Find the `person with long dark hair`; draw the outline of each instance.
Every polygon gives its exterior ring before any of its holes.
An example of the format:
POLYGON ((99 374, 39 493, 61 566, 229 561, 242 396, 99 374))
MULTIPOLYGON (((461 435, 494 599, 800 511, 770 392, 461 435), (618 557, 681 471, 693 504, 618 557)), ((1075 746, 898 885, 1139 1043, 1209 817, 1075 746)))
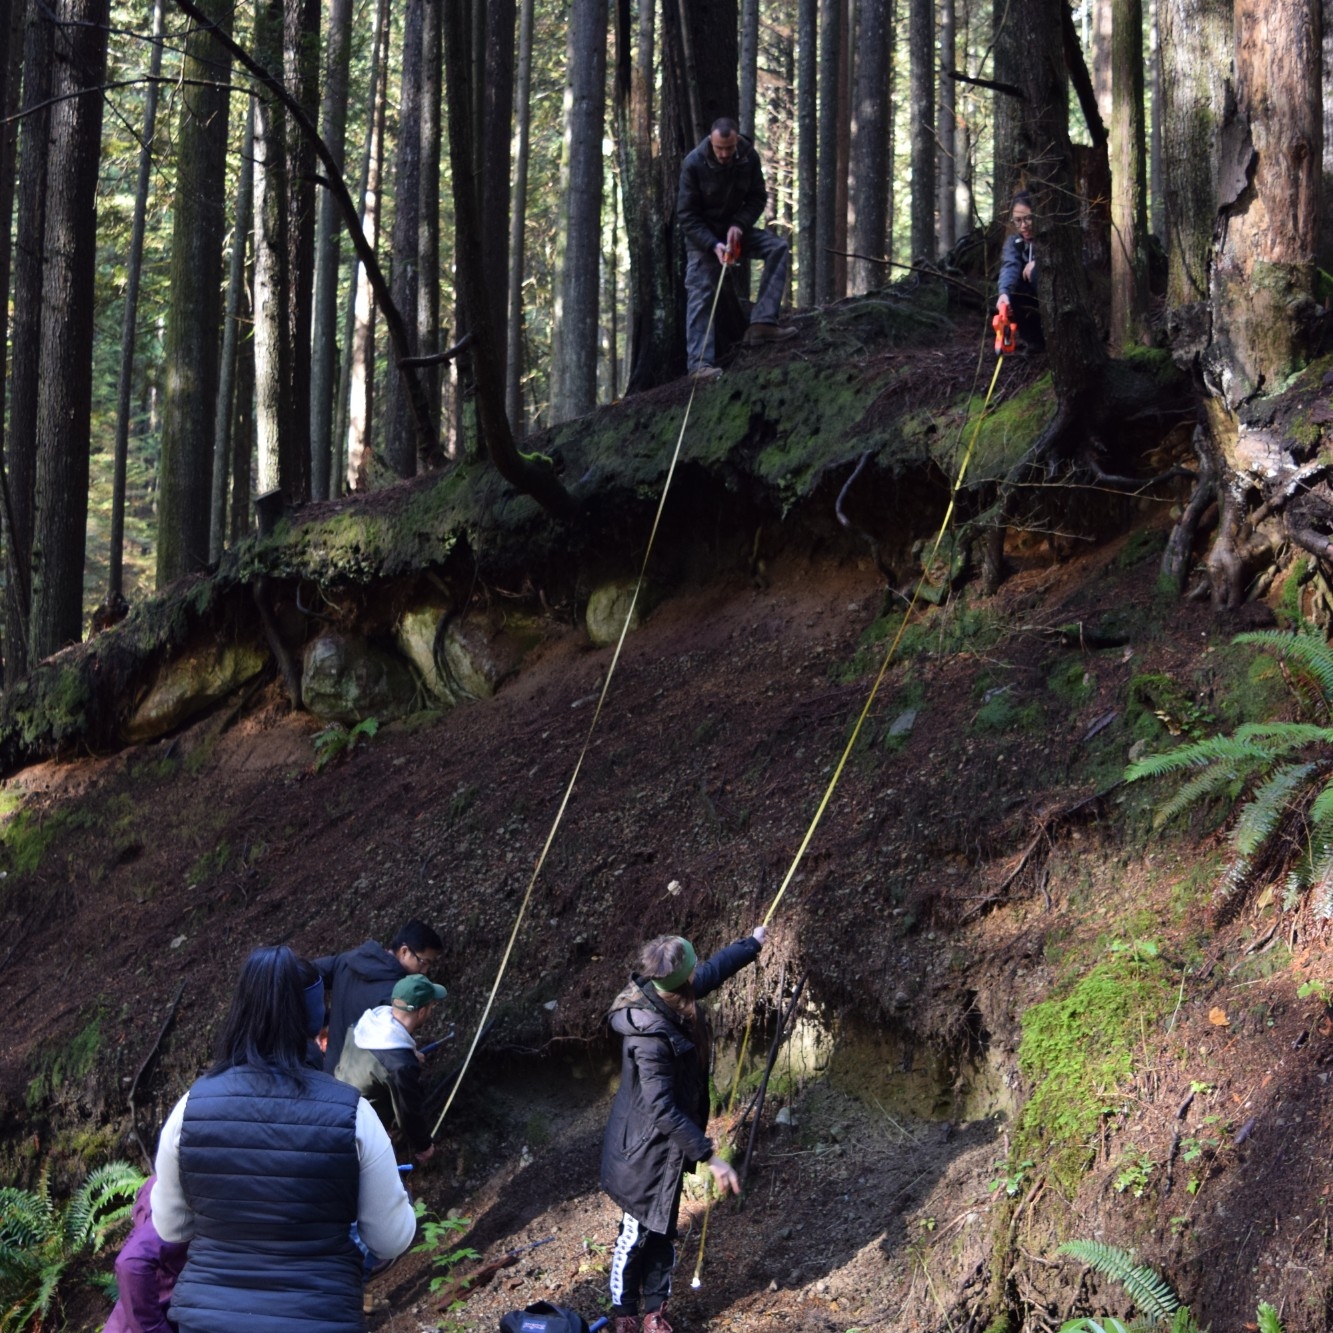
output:
POLYGON ((153 1219, 164 1240, 190 1243, 188 1259, 175 1287, 170 1313, 182 1333, 289 1333, 294 1326, 316 1333, 362 1333, 363 1256, 349 1235, 354 1222, 365 1244, 384 1260, 404 1252, 414 1238, 415 1219, 387 1133, 369 1104, 353 1089, 310 1065, 307 1049, 323 1018, 322 984, 315 970, 284 946, 257 949, 247 958, 217 1044, 216 1061, 175 1106, 160 1135, 152 1200, 153 1219))
POLYGON ((757 957, 766 935, 762 924, 749 936, 731 944, 700 964, 690 941, 678 936, 659 936, 642 947, 634 974, 613 1004, 609 1016, 612 1029, 623 1037, 621 1080, 603 1142, 600 1185, 624 1212, 610 1266, 610 1287, 615 1333, 672 1333, 663 1311, 671 1290, 679 1204, 685 1171, 705 1162, 721 1192, 740 1193, 740 1179, 704 1132, 708 1121, 712 1036, 702 998, 757 957))

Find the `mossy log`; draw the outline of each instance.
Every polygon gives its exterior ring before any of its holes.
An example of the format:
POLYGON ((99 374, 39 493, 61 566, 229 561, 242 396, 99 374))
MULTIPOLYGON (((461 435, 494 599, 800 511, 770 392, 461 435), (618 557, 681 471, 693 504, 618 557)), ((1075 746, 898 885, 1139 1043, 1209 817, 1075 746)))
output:
MULTIPOLYGON (((768 351, 747 355, 719 381, 697 389, 683 380, 612 406, 526 442, 552 459, 579 508, 573 521, 558 520, 502 480, 488 464, 465 463, 369 494, 304 507, 286 516, 271 535, 235 547, 212 574, 188 577, 134 608, 123 622, 41 663, 0 700, 0 772, 58 753, 110 751, 125 743, 126 723, 166 662, 211 640, 219 645, 266 637, 277 656, 294 655, 327 622, 368 635, 387 634, 411 597, 428 585, 462 604, 477 588, 526 589, 535 606, 576 609, 595 580, 634 573, 688 408, 683 445, 651 572, 661 585, 749 566, 780 549, 816 549, 836 557, 861 555, 868 538, 882 570, 912 571, 911 545, 934 531, 944 509, 965 425, 978 410, 976 354, 934 310, 880 296, 864 308, 848 302, 808 321, 788 360, 768 351), (266 615, 255 603, 262 588, 266 615)), ((1049 390, 1035 368, 1017 366, 1003 379, 996 416, 983 428, 967 511, 981 512, 1049 409, 1049 390)), ((1126 369, 1141 407, 1160 400, 1149 377, 1126 369)))

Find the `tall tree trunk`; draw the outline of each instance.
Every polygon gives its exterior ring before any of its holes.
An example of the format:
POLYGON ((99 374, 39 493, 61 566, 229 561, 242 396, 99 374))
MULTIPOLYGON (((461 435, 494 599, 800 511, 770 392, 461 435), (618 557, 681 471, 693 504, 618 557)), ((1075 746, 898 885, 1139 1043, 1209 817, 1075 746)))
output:
MULTIPOLYGON (((1166 235, 1162 238, 1168 252, 1168 307, 1177 323, 1183 316, 1198 325, 1207 315, 1196 304, 1207 300, 1213 235, 1219 196, 1218 158, 1214 149, 1229 85, 1217 72, 1230 66, 1232 0, 1158 0, 1162 50, 1171 52, 1171 71, 1163 86, 1163 168, 1166 235), (1183 310, 1192 306, 1198 317, 1183 310)), ((1207 336, 1201 328, 1194 338, 1207 336)))
POLYGON ((1089 0, 1084 12, 1090 24, 1091 50, 1090 72, 1097 107, 1103 121, 1109 123, 1112 115, 1114 74, 1113 70, 1115 59, 1113 52, 1116 0, 1089 0))
MULTIPOLYGON (((440 191, 442 64, 439 4, 427 3, 423 9, 420 114, 420 161, 418 182, 417 297, 416 324, 418 354, 426 358, 442 350, 440 335, 440 191)), ((430 364, 421 369, 421 379, 430 404, 433 433, 438 437, 440 412, 440 367, 430 364)))
POLYGON ((37 430, 37 479, 34 532, 31 649, 35 661, 82 637, 84 562, 87 524, 94 308, 87 295, 94 287, 97 254, 96 201, 109 18, 109 0, 59 0, 55 11, 60 30, 55 38, 50 136, 37 430))
POLYGON ((841 299, 847 295, 847 265, 852 102, 854 58, 851 48, 852 38, 853 0, 839 0, 839 52, 837 110, 837 141, 836 192, 833 241, 834 299, 841 299))
MULTIPOLYGON (((9 294, 13 266, 14 210, 17 175, 18 115, 22 93, 22 65, 26 25, 25 5, 21 1, 12 5, 0 20, 0 112, 5 118, 0 130, 0 292, 9 294)), ((6 580, 12 590, 23 580, 12 539, 14 505, 9 484, 8 446, 6 438, 2 395, 0 395, 0 531, 3 535, 6 580)), ((0 385, 4 385, 8 360, 10 326, 9 305, 7 300, 0 310, 0 385)))
POLYGON ((818 246, 815 258, 815 299, 818 304, 831 303, 835 298, 835 268, 837 188, 838 98, 840 63, 839 41, 841 0, 821 0, 819 18, 818 180, 820 184, 816 208, 816 226, 818 246))
POLYGON ((941 252, 949 252, 953 247, 957 237, 955 192, 957 179, 956 160, 956 84, 949 74, 956 66, 956 15, 955 0, 940 0, 939 47, 938 147, 937 172, 938 247, 941 252))
POLYGON ((49 9, 29 0, 24 42, 22 115, 20 125, 12 368, 7 458, 13 515, 9 541, 10 562, 18 576, 6 587, 5 680, 9 685, 27 673, 30 663, 31 572, 36 474, 36 445, 47 182, 48 171, 53 22, 49 9))
POLYGON ((601 246, 602 144, 605 104, 606 0, 573 0, 568 38, 566 100, 561 181, 561 221, 557 242, 558 285, 552 365, 551 419, 555 424, 588 413, 596 404, 599 267, 601 246))
POLYGON ((1111 307, 1110 339, 1112 347, 1122 350, 1140 341, 1147 300, 1145 241, 1147 232, 1144 100, 1144 74, 1141 0, 1113 0, 1112 67, 1113 114, 1111 125, 1112 172, 1111 307))
MULTIPOLYGON (((315 191, 316 155, 313 143, 288 110, 284 115, 289 218, 287 230, 290 297, 287 310, 290 372, 291 434, 282 438, 283 489, 294 503, 305 503, 311 496, 311 462, 309 417, 316 210, 315 191)), ((283 71, 287 89, 301 107, 309 124, 317 126, 319 110, 319 62, 320 0, 285 0, 283 7, 283 71)))
MULTIPOLYGON (((417 355, 418 264, 421 146, 420 141, 421 105, 423 6, 429 0, 406 0, 403 10, 402 65, 399 105, 399 126, 393 191, 394 209, 391 237, 393 302, 409 325, 410 355, 417 355)), ((400 374, 392 374, 386 387, 385 438, 385 461, 400 478, 416 475, 417 454, 405 384, 400 374)))
MULTIPOLYGON (((310 407, 311 494, 317 500, 332 498, 335 490, 334 420, 336 415, 338 371, 338 292, 341 263, 341 223, 337 202, 326 188, 319 192, 315 247, 314 311, 312 333, 310 407)), ((351 40, 352 0, 331 0, 325 52, 324 87, 320 118, 321 134, 341 170, 345 161, 346 117, 351 40)))
POLYGON ((986 557, 985 584, 992 591, 1002 576, 1004 524, 1011 513, 1018 484, 1079 461, 1102 425, 1106 352, 1092 312, 1081 251, 1080 202, 1073 186, 1073 167, 1067 120, 1068 86, 1062 39, 1064 0, 1034 0, 1009 11, 1019 49, 1031 54, 1020 70, 1021 115, 1017 165, 1033 198, 1034 238, 1041 315, 1056 401, 1055 415, 1004 481, 996 507, 1000 521, 993 527, 986 557))
POLYGON ((642 391, 669 378, 675 302, 668 284, 672 271, 661 202, 661 177, 653 158, 653 105, 654 7, 650 0, 640 0, 636 50, 630 0, 616 0, 616 60, 613 94, 622 197, 630 265, 629 326, 627 332, 630 365, 626 392, 642 391))
POLYGON ((483 100, 481 195, 482 236, 484 243, 485 289, 491 301, 491 322, 497 334, 497 350, 502 374, 507 364, 508 282, 509 211, 511 202, 511 146, 514 103, 516 8, 515 0, 488 0, 487 8, 485 96, 483 100))
POLYGON ((1244 599, 1253 573, 1292 546, 1310 551, 1323 561, 1333 560, 1333 490, 1316 478, 1297 488, 1291 480, 1307 456, 1304 444, 1288 436, 1254 400, 1306 363, 1323 320, 1313 296, 1321 204, 1322 125, 1320 0, 1236 0, 1232 33, 1235 85, 1217 124, 1219 212, 1208 277, 1209 317, 1195 324, 1200 333, 1199 367, 1210 396, 1202 448, 1217 480, 1218 532, 1207 562, 1214 605, 1233 606, 1244 599))
MULTIPOLYGON (((522 388, 524 363, 523 350, 523 284, 525 268, 525 235, 531 116, 531 83, 535 0, 521 0, 516 80, 516 112, 514 169, 509 218, 510 230, 508 254, 505 377, 505 407, 512 431, 521 437, 525 427, 522 388)), ((631 269, 636 263, 634 244, 631 240, 631 269)))
POLYGON ((742 134, 753 140, 756 134, 756 116, 760 9, 759 0, 741 0, 740 34, 738 122, 742 134))
MULTIPOLYGON (((1020 180, 1019 170, 1021 119, 1021 101, 1009 93, 995 91, 992 101, 992 218, 1007 217, 1011 197, 1020 180)), ((993 77, 995 81, 1013 87, 1018 85, 1025 65, 1034 53, 1023 51, 1019 34, 1018 11, 1021 0, 992 0, 992 35, 993 77)), ((1060 34, 1056 33, 1056 51, 1060 50, 1060 34)))
POLYGON ((458 250, 457 267, 461 299, 474 316, 471 330, 474 336, 477 406, 482 432, 491 459, 500 475, 558 517, 572 517, 578 508, 556 476, 548 461, 519 454, 503 409, 503 383, 493 349, 494 334, 489 321, 489 305, 480 291, 482 268, 477 192, 469 186, 473 138, 472 101, 464 26, 466 18, 461 5, 445 5, 443 17, 450 161, 458 250))
POLYGON ((123 597, 123 546, 125 498, 133 380, 137 334, 138 303, 158 97, 158 77, 161 71, 163 0, 153 0, 149 83, 144 95, 144 113, 129 253, 126 260, 126 283, 117 389, 108 571, 108 608, 123 597))
POLYGON ((1278 383, 1308 360, 1315 323, 1313 262, 1319 227, 1322 138, 1320 19, 1318 0, 1237 0, 1235 11, 1235 105, 1224 115, 1219 141, 1224 171, 1220 224, 1215 245, 1210 293, 1214 317, 1210 377, 1232 411, 1253 394, 1278 383))
MULTIPOLYGON (((285 120, 282 106, 272 95, 261 91, 256 97, 254 140, 254 345, 256 388, 255 420, 258 452, 258 484, 260 494, 281 489, 293 500, 295 492, 287 490, 293 479, 284 473, 295 428, 294 404, 291 399, 291 303, 289 229, 285 120)), ((282 69, 283 0, 260 0, 256 13, 254 38, 257 59, 269 69, 282 69)))
POLYGON ((934 260, 937 255, 935 228, 935 186, 934 67, 935 53, 933 0, 909 0, 909 37, 910 93, 912 112, 911 244, 913 260, 934 260))
MULTIPOLYGON (((226 537, 226 497, 232 457, 232 434, 234 429, 238 351, 241 339, 241 321, 247 284, 246 252, 253 226, 253 173, 243 168, 239 171, 231 250, 214 425, 209 537, 210 564, 221 559, 226 537)), ((242 142, 242 164, 253 157, 254 118, 254 100, 252 96, 248 102, 242 142)))
POLYGON ((1164 112, 1163 83, 1163 59, 1159 18, 1160 8, 1159 0, 1149 0, 1151 11, 1150 35, 1151 105, 1150 109, 1149 172, 1151 207, 1151 233, 1160 240, 1166 236, 1164 190, 1162 121, 1164 112))
MULTIPOLYGON (((375 373, 374 338, 375 297, 364 263, 358 258, 353 269, 348 327, 345 384, 339 400, 346 403, 345 416, 339 436, 346 454, 346 486, 353 491, 365 488, 371 447, 375 373)), ((381 0, 378 6, 367 111, 367 138, 363 157, 359 215, 364 236, 373 250, 378 246, 380 203, 384 134, 387 109, 387 54, 390 38, 390 0, 381 0)))
POLYGON ((815 304, 817 297, 818 252, 821 241, 818 229, 819 163, 817 60, 819 0, 798 0, 797 63, 797 159, 798 189, 796 234, 797 304, 808 307, 815 304))
MULTIPOLYGON (((238 349, 236 384, 236 404, 232 432, 232 451, 230 541, 234 545, 251 533, 251 479, 255 453, 255 400, 256 396, 255 345, 252 319, 251 331, 243 333, 238 349)), ((251 271, 247 276, 246 292, 253 290, 253 275, 251 271)))
MULTIPOLYGON (((177 134, 177 188, 174 201, 169 313, 167 325, 158 520, 157 583, 160 588, 186 573, 206 568, 209 559, 210 505, 221 318, 220 267, 226 227, 225 170, 228 136, 229 54, 208 31, 194 31, 187 44, 184 85, 177 134)), ((217 4, 210 17, 229 32, 231 5, 217 4)))
POLYGON ((856 256, 851 267, 851 293, 859 295, 884 285, 888 277, 888 266, 879 260, 885 253, 888 174, 886 170, 888 125, 888 0, 860 0, 856 52, 857 58, 852 147, 852 207, 854 224, 851 248, 856 256))

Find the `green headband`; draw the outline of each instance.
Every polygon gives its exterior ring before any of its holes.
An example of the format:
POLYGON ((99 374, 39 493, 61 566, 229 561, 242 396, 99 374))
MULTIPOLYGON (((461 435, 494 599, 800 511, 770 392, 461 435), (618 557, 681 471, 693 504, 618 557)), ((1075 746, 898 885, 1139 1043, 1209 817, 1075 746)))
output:
POLYGON ((696 953, 690 941, 681 937, 677 937, 683 948, 682 960, 675 970, 666 976, 652 980, 652 985, 660 992, 671 992, 680 988, 689 978, 696 965, 696 953))

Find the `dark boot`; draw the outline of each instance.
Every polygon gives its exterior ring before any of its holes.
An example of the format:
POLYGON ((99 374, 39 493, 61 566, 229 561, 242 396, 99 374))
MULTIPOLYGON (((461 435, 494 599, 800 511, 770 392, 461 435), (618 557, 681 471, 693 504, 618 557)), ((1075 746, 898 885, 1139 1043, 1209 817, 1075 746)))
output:
POLYGON ((767 323, 753 323, 748 326, 745 336, 745 342, 752 343, 771 341, 783 341, 793 338, 797 335, 797 330, 793 327, 767 323))

